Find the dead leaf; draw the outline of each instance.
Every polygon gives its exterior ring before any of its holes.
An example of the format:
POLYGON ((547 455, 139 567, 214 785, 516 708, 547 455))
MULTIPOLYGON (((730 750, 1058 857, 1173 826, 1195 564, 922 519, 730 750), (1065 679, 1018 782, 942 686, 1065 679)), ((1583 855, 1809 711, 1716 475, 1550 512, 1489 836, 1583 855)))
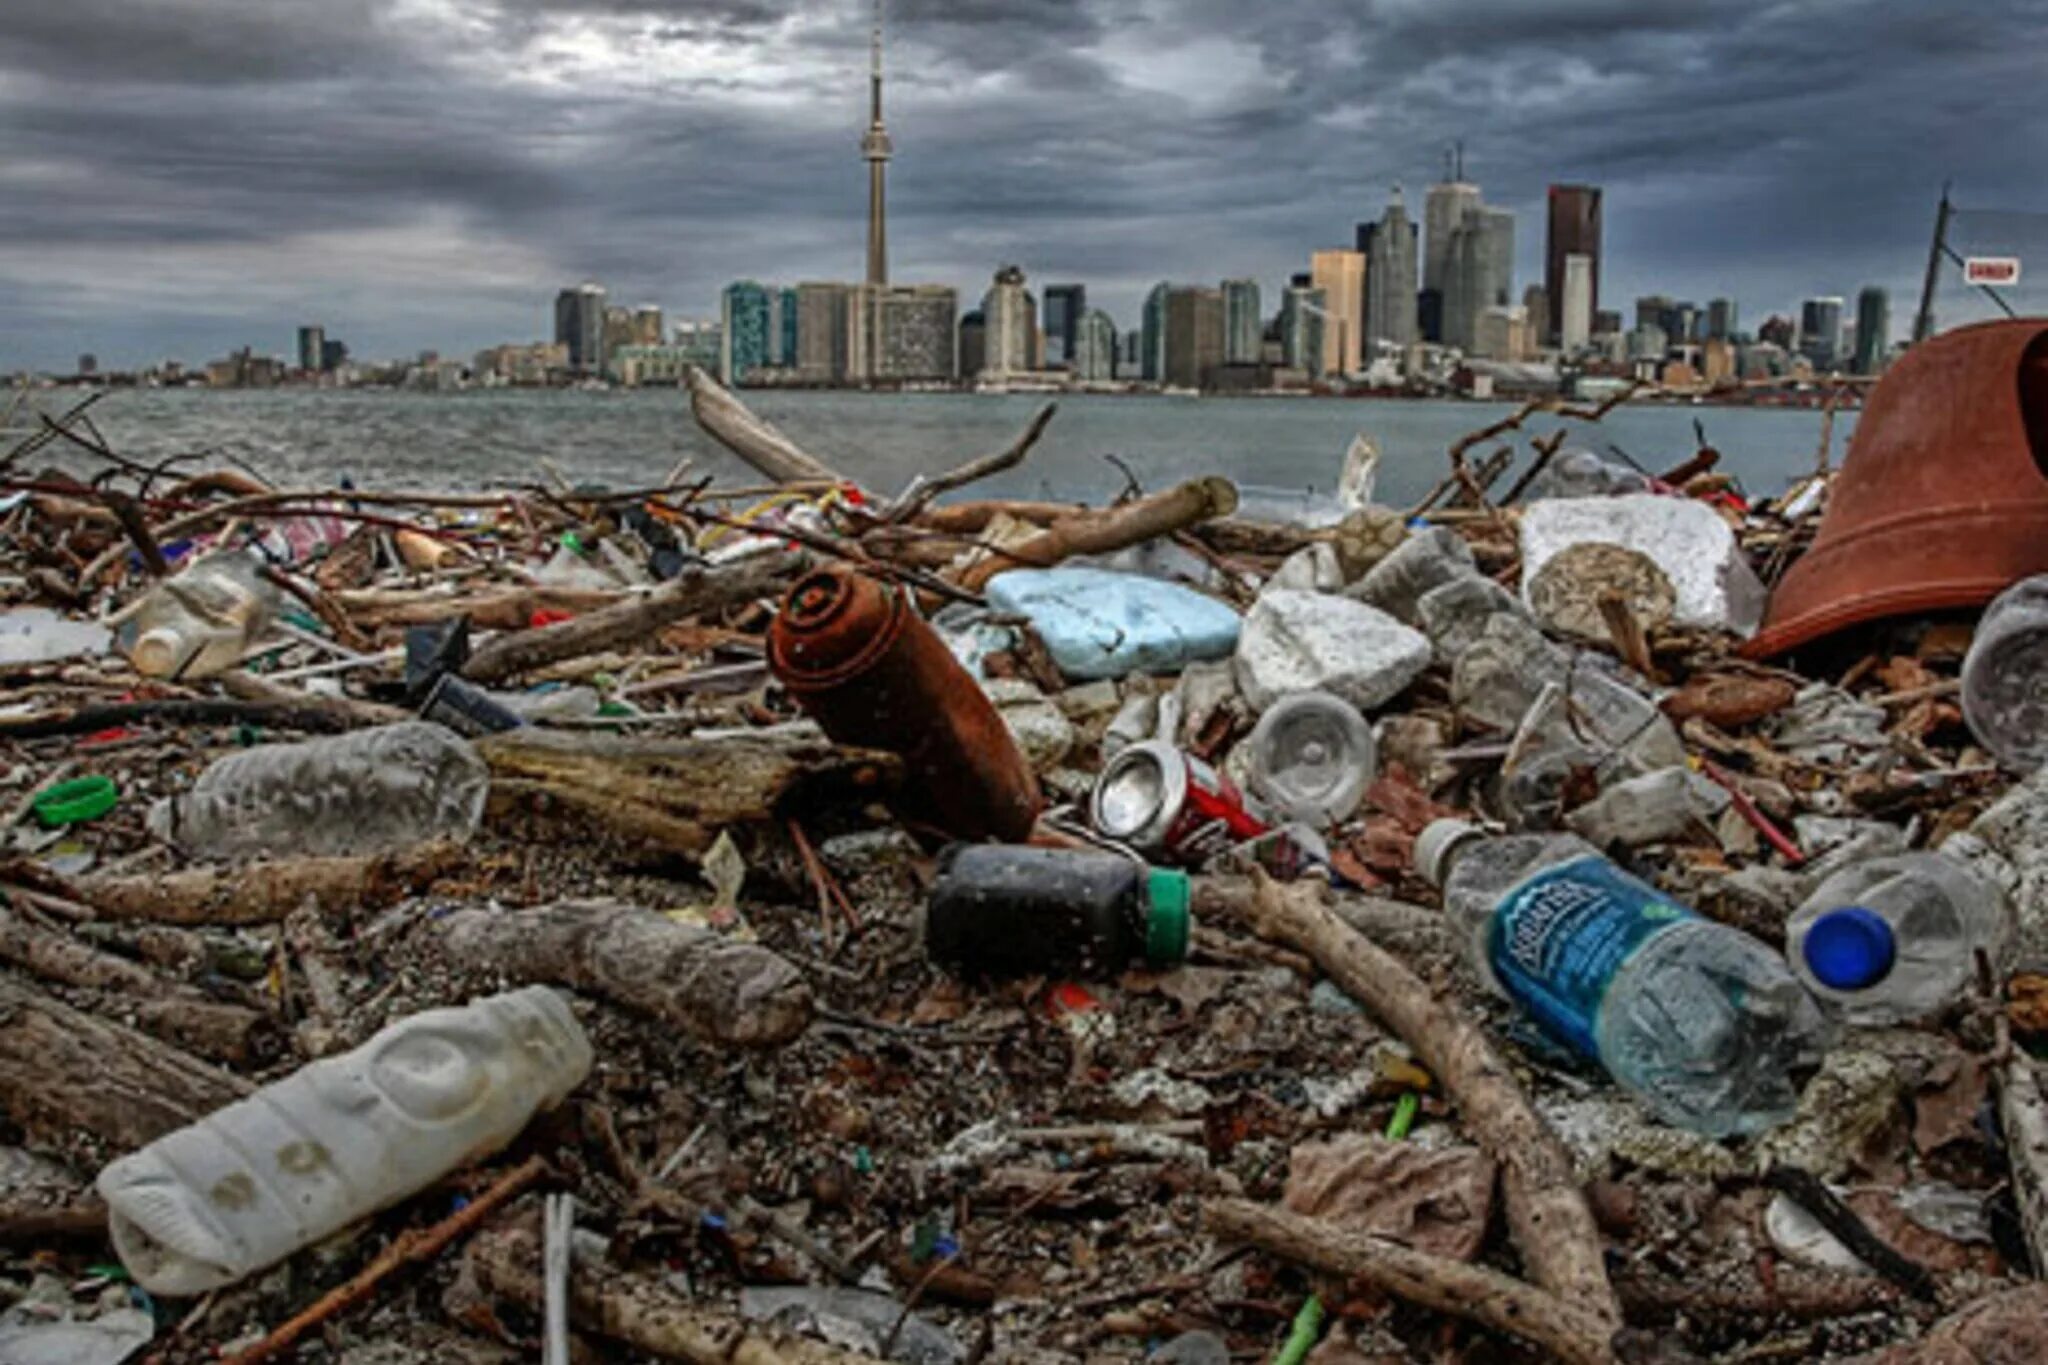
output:
POLYGON ((1288 1209, 1355 1231, 1384 1237, 1433 1254, 1469 1261, 1478 1254, 1487 1233, 1496 1174, 1495 1164, 1475 1147, 1430 1149, 1362 1134, 1348 1134, 1330 1142, 1305 1144, 1293 1149, 1283 1202, 1288 1209))
POLYGON ((1918 1089, 1913 1099, 1915 1113, 1913 1139, 1916 1150, 1925 1156, 1950 1143, 1977 1136, 1976 1118, 1986 1100, 1989 1072, 1975 1056, 1960 1054, 1945 1059, 1918 1089))
POLYGON ((2008 985, 2008 1013, 2015 1029, 2028 1034, 2048 1033, 2048 975, 2020 974, 2013 976, 2008 985))
POLYGON ((1696 676, 1660 703, 1667 716, 1678 722, 1696 718, 1722 729, 1733 729, 1754 723, 1791 705, 1798 689, 1788 680, 1742 673, 1721 673, 1696 676))
POLYGON ((1215 968, 1185 966, 1167 973, 1127 972, 1120 983, 1126 989, 1143 993, 1154 993, 1164 996, 1176 1004, 1184 1017, 1192 1017, 1223 994, 1230 981, 1232 972, 1215 968))
POLYGON ((1457 814, 1451 808, 1440 806, 1404 771, 1390 771, 1381 774, 1366 791, 1365 802, 1367 808, 1391 816, 1410 834, 1418 833, 1435 819, 1457 814))
POLYGON ((942 978, 923 995, 911 1011, 907 1022, 914 1027, 955 1022, 967 1012, 968 1002, 965 991, 959 983, 949 978, 942 978))

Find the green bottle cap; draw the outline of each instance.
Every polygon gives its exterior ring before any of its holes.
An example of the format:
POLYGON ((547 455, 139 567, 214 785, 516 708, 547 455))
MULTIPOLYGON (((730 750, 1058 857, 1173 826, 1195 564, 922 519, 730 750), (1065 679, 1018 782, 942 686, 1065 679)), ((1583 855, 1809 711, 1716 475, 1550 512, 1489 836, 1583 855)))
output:
POLYGON ((568 530, 563 532, 560 538, 560 544, 576 555, 585 555, 588 551, 581 536, 574 530, 568 530))
POLYGON ((47 827, 63 826, 96 819, 114 808, 119 798, 118 788, 112 779, 104 776, 90 776, 59 783, 38 794, 34 799, 32 808, 39 821, 47 827))
POLYGON ((1191 884, 1187 873, 1176 869, 1150 868, 1147 875, 1146 888, 1148 907, 1146 934, 1146 957, 1154 966, 1171 966, 1184 961, 1188 954, 1191 931, 1191 884))

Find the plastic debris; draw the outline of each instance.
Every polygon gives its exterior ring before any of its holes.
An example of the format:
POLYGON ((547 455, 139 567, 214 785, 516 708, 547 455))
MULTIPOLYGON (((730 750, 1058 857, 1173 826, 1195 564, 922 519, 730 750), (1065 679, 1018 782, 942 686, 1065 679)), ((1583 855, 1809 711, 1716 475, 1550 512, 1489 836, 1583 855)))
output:
POLYGON ((1762 620, 1767 595, 1725 520, 1709 506, 1689 499, 1646 495, 1554 500, 1536 502, 1526 510, 1519 525, 1525 599, 1551 558, 1580 543, 1614 544, 1644 555, 1663 572, 1675 592, 1672 618, 1677 624, 1727 630, 1744 637, 1754 634, 1762 620))

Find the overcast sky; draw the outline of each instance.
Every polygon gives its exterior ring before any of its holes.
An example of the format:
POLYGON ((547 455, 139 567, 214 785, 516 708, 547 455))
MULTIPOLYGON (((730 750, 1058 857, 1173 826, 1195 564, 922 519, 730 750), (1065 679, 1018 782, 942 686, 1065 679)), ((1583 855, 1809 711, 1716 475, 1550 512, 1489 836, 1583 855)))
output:
MULTIPOLYGON (((1605 306, 1648 292, 1737 298, 1747 327, 1809 295, 1891 286, 1895 328, 1910 314, 1941 181, 1952 176, 1964 204, 2048 210, 2048 0, 1786 0, 1782 3, 1569 0, 893 0, 889 22, 892 272, 898 280, 955 283, 971 307, 999 262, 1020 262, 1036 285, 1073 278, 1128 328, 1150 282, 1252 275, 1273 295, 1316 247, 1345 245, 1398 181, 1416 206, 1452 138, 1464 139, 1468 177, 1517 215, 1518 287, 1540 277, 1545 183, 1584 180, 1606 188, 1605 306)), ((729 279, 857 278, 863 264, 866 3, 826 0, 40 0, 10 6, 0 29, 0 368, 65 366, 88 349, 109 365, 216 355, 239 343, 287 355, 296 323, 317 320, 369 357, 545 337, 557 287, 594 277, 621 303, 660 302, 672 317, 710 314, 729 279)), ((2048 229, 2033 238, 2048 283, 2048 229)))

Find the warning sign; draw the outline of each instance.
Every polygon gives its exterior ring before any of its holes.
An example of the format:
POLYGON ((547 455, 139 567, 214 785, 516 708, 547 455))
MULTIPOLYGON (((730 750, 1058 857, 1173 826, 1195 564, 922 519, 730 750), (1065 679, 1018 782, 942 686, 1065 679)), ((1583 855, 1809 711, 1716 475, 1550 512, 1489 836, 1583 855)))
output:
POLYGON ((2017 285, 2021 272, 2021 262, 2017 257, 1974 257, 1964 260, 1965 281, 1972 285, 2005 286, 2017 285))

